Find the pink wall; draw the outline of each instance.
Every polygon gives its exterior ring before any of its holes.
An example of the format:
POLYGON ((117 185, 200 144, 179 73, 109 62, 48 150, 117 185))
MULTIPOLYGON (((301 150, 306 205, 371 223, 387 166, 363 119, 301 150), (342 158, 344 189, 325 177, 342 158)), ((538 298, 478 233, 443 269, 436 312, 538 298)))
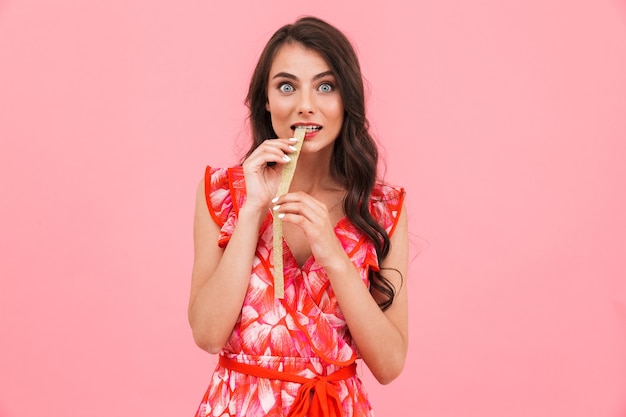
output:
POLYGON ((386 150, 388 180, 405 185, 415 246, 429 245, 411 265, 411 349, 405 373, 389 386, 379 387, 368 374, 364 376, 379 416, 410 415, 429 417, 626 416, 626 194, 626 2, 614 0, 510 0, 411 2, 318 1, 314 6, 292 1, 236 2, 186 1, 0 0, 0 417, 192 416, 216 360, 194 346, 185 318, 192 257, 192 216, 195 188, 206 163, 218 166, 234 163, 246 141, 243 100, 248 76, 264 42, 277 27, 303 14, 316 14, 341 27, 357 45, 371 89, 370 112, 374 130, 386 150))

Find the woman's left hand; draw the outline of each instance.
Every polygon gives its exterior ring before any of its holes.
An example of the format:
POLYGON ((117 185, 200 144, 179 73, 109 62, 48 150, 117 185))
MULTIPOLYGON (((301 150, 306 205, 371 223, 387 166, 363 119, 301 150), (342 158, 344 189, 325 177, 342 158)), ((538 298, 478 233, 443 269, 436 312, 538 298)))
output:
POLYGON ((273 202, 275 215, 279 215, 283 222, 294 224, 300 227, 309 243, 312 255, 320 265, 324 266, 336 259, 338 255, 346 256, 340 243, 335 234, 334 225, 327 206, 323 203, 304 192, 300 191, 286 194, 280 197, 277 201, 273 202))

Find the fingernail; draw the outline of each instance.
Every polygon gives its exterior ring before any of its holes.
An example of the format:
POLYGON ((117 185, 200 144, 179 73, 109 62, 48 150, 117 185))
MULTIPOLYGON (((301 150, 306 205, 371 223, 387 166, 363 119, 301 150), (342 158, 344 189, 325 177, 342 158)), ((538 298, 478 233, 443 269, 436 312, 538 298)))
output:
POLYGON ((283 213, 281 213, 277 216, 279 219, 283 219, 285 216, 285 214, 283 213))
POLYGON ((293 151, 297 151, 297 148, 295 146, 291 145, 289 145, 289 148, 293 151))
POLYGON ((287 155, 284 155, 282 158, 284 161, 288 162, 292 159, 287 155))
POLYGON ((293 137, 288 139, 293 142, 297 142, 298 140, 297 138, 293 137))
POLYGON ((278 201, 279 197, 276 197, 271 200, 272 203, 276 203, 278 201))
POLYGON ((274 211, 278 210, 280 207, 280 205, 275 205, 273 208, 274 211))

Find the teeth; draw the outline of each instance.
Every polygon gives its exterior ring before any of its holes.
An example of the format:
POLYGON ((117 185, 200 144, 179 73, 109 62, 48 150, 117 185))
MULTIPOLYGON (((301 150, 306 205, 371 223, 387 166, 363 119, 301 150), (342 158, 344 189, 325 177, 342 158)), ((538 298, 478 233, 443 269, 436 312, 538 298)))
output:
POLYGON ((316 131, 321 129, 321 126, 304 126, 307 132, 311 132, 316 131))

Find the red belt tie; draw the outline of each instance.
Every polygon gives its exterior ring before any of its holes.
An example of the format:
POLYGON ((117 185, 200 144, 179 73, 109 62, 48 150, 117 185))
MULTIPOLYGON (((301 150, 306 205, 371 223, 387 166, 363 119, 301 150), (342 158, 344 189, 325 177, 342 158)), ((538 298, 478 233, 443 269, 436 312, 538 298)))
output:
POLYGON ((341 417, 341 402, 336 390, 331 382, 347 379, 356 375, 356 362, 340 369, 328 376, 319 375, 313 378, 307 378, 296 374, 278 371, 259 366, 242 363, 235 360, 220 356, 219 363, 222 367, 241 373, 262 378, 298 383, 302 384, 287 417, 341 417))

